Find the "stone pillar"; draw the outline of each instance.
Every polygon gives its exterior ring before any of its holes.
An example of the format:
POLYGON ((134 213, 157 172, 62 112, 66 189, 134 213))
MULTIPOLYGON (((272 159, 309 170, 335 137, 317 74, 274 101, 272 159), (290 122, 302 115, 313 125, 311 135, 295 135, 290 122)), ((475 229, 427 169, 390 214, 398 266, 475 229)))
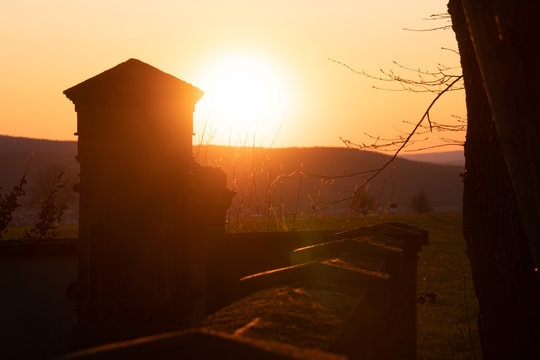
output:
POLYGON ((178 281, 187 270, 185 265, 190 259, 191 224, 192 164, 192 128, 194 105, 204 93, 195 87, 136 59, 130 59, 63 92, 74 103, 77 114, 78 156, 80 167, 79 269, 77 285, 69 288, 76 299, 79 317, 80 347, 150 334, 168 327, 181 327, 182 316, 178 311, 178 293, 186 293, 178 290, 178 281))

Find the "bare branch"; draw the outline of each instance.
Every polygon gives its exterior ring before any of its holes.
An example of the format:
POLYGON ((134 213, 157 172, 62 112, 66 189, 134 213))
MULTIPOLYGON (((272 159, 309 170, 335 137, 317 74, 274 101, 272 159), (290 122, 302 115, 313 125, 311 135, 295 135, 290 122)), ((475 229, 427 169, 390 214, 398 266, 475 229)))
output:
MULTIPOLYGON (((451 72, 460 67, 446 67, 439 64, 435 71, 429 71, 418 68, 413 68, 405 66, 395 61, 392 62, 403 70, 416 74, 416 78, 405 77, 397 74, 393 71, 380 69, 381 76, 375 76, 363 71, 356 70, 347 64, 332 58, 328 58, 328 60, 342 66, 355 73, 377 81, 397 83, 400 87, 399 89, 374 86, 371 87, 379 90, 392 91, 428 92, 434 93, 438 93, 447 87, 448 84, 462 76, 451 72)), ((464 86, 454 86, 445 91, 450 91, 461 90, 464 86)))
POLYGON ((444 47, 441 47, 442 50, 445 50, 453 52, 458 55, 459 55, 459 52, 455 49, 448 48, 444 47))
POLYGON ((462 75, 453 81, 433 99, 429 105, 420 119, 404 141, 402 143, 389 160, 366 180, 360 188, 367 186, 370 182, 372 180, 391 164, 397 157, 398 155, 405 147, 410 141, 420 127, 423 122, 429 115, 431 109, 441 96, 449 90, 457 82, 462 79, 462 75))
MULTIPOLYGON (((449 14, 447 13, 440 13, 438 14, 433 14, 428 18, 424 18, 423 20, 433 21, 437 21, 444 20, 449 23, 451 23, 451 18, 449 14)), ((425 32, 439 30, 446 30, 451 28, 451 24, 447 24, 449 25, 444 25, 442 26, 424 29, 419 29, 403 28, 403 30, 410 31, 425 32)))
POLYGON ((451 29, 451 25, 446 25, 438 27, 423 29, 417 29, 407 28, 403 28, 403 30, 410 31, 422 32, 426 32, 440 30, 446 30, 451 29))
POLYGON ((403 152, 416 152, 431 149, 449 146, 462 146, 465 144, 462 142, 455 142, 457 143, 452 143, 435 145, 421 148, 411 149, 407 150, 403 150, 403 152))

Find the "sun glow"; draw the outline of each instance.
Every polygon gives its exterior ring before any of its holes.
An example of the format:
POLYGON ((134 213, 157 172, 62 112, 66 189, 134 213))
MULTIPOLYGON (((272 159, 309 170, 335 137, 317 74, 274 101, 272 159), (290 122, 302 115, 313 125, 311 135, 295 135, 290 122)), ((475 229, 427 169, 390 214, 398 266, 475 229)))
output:
POLYGON ((278 72, 277 68, 265 59, 245 54, 237 54, 223 57, 208 67, 200 87, 206 93, 197 106, 195 130, 198 135, 194 142, 239 145, 247 144, 269 146, 276 136, 283 121, 287 109, 288 96, 283 76, 278 72))

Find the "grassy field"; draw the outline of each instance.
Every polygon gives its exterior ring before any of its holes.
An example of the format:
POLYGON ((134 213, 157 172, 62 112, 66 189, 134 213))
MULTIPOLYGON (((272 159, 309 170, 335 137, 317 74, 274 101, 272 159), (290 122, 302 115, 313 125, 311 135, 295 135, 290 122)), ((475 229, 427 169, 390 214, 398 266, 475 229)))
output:
MULTIPOLYGON (((230 223, 229 229, 243 231, 270 230, 289 230, 293 229, 304 230, 347 229, 383 221, 398 221, 424 228, 429 230, 429 243, 419 255, 418 268, 418 296, 426 299, 425 303, 418 303, 418 359, 481 359, 476 322, 478 308, 471 277, 469 261, 465 253, 465 245, 461 229, 461 214, 441 214, 433 215, 425 214, 423 215, 390 215, 383 218, 375 216, 365 217, 328 217, 304 219, 285 219, 285 222, 256 219, 240 224, 230 223), (434 302, 424 295, 427 293, 437 294, 434 302)), ((65 226, 58 229, 59 236, 74 238, 77 234, 77 226, 65 226)), ((5 239, 16 239, 23 235, 25 228, 10 228, 5 239)))
POLYGON ((461 214, 438 214, 434 217, 427 215, 415 215, 400 217, 393 219, 421 227, 429 230, 429 243, 419 255, 418 270, 418 295, 422 296, 426 293, 433 293, 437 295, 434 303, 428 300, 423 304, 418 303, 418 359, 480 359, 481 355, 476 321, 478 312, 478 305, 472 281, 469 261, 465 252, 465 245, 461 228, 461 214))
MULTIPOLYGON (((3 234, 2 239, 5 240, 13 240, 24 239, 26 231, 28 231, 32 228, 29 226, 27 227, 8 227, 6 232, 3 234)), ((60 238, 73 238, 78 236, 78 225, 66 225, 60 226, 57 230, 57 236, 60 238)))

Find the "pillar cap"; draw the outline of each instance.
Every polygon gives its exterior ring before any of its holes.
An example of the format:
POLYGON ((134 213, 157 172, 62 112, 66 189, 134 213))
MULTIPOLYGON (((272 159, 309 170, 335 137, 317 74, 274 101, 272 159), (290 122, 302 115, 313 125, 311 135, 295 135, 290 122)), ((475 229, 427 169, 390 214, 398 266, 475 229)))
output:
POLYGON ((147 98, 151 99, 160 98, 172 99, 178 97, 180 102, 184 103, 188 101, 194 105, 204 94, 201 90, 191 84, 177 78, 137 59, 132 58, 111 68, 72 87, 62 92, 76 105, 82 103, 95 103, 113 100, 147 98))

